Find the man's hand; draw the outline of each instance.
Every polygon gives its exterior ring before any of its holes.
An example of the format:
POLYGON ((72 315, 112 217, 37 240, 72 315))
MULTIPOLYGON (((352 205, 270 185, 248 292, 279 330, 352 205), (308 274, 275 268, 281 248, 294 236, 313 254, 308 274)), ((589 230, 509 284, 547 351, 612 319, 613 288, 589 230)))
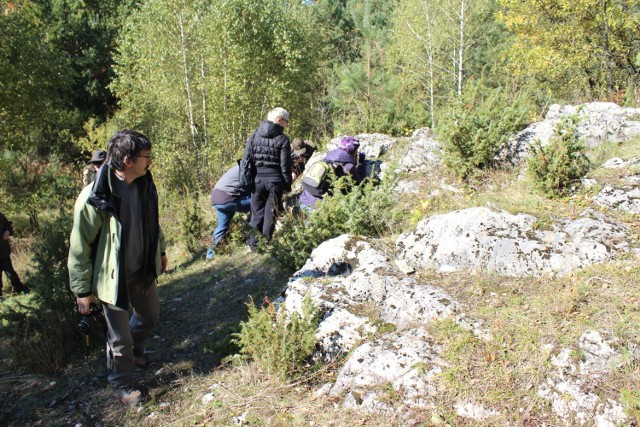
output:
POLYGON ((166 255, 162 255, 161 258, 161 273, 166 273, 168 265, 168 259, 166 255))
POLYGON ((86 296, 88 297, 77 298, 77 300, 78 312, 83 315, 90 315, 91 313, 90 308, 90 304, 95 303, 95 299, 94 296, 86 296))
POLYGON ((5 230, 7 231, 4 231, 3 236, 3 240, 9 240, 9 238, 10 234, 11 234, 9 230, 5 230))

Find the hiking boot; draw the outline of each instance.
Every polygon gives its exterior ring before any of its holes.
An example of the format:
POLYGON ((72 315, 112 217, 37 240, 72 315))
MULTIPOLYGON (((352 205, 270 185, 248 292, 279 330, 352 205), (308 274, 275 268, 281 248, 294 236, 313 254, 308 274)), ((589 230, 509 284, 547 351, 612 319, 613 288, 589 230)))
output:
POLYGON ((209 247, 206 254, 206 259, 208 260, 212 260, 215 256, 215 252, 214 248, 215 248, 213 245, 209 247))
POLYGON ((135 387, 127 386, 129 387, 120 388, 113 391, 113 395, 124 404, 130 406, 134 406, 138 404, 142 399, 142 394, 140 390, 133 388, 135 387))
POLYGON ((136 349, 133 350, 134 356, 134 363, 138 368, 145 369, 149 366, 149 358, 147 354, 142 350, 136 349))

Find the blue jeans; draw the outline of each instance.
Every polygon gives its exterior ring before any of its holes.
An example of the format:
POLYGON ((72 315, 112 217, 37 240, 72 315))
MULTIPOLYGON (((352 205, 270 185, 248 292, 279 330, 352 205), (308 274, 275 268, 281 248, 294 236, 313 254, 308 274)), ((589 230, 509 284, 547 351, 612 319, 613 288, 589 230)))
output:
POLYGON ((217 214, 218 224, 212 235, 211 239, 214 245, 217 245, 227 232, 230 226, 232 220, 236 212, 241 212, 245 213, 250 211, 250 196, 246 195, 241 197, 233 202, 231 202, 224 204, 214 205, 217 214))

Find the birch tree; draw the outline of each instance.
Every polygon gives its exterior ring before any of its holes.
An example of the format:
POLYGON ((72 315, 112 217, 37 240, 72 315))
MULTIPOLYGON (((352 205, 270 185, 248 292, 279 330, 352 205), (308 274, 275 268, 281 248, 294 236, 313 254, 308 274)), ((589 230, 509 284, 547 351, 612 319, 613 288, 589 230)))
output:
POLYGON ((511 74, 522 80, 534 82, 538 87, 566 98, 606 99, 614 93, 638 82, 638 70, 636 60, 640 47, 640 0, 501 0, 503 9, 499 16, 515 37, 515 42, 508 53, 511 74))
POLYGON ((486 49, 487 34, 493 31, 493 22, 491 18, 491 0, 405 0, 400 5, 394 17, 393 40, 391 51, 392 66, 399 72, 404 85, 409 82, 408 89, 429 112, 432 126, 436 123, 438 100, 442 103, 453 93, 455 97, 460 98, 467 79, 471 72, 478 70, 478 64, 473 63, 478 56, 478 52, 486 49))
POLYGON ((130 122, 148 132, 155 142, 154 150, 164 154, 157 161, 172 188, 189 187, 208 188, 211 181, 235 161, 249 134, 275 105, 280 105, 291 111, 293 130, 304 125, 317 67, 317 40, 312 29, 309 5, 271 0, 256 2, 249 0, 221 0, 212 3, 204 0, 156 0, 144 4, 135 18, 129 21, 120 40, 116 80, 112 87, 121 100, 121 113, 114 121, 130 122))

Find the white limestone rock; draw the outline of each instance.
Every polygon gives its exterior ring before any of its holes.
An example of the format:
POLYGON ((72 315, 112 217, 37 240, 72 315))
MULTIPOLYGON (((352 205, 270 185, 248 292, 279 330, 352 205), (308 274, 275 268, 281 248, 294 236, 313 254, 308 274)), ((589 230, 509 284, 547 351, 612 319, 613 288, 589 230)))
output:
MULTIPOLYGON (((420 327, 398 333, 392 333, 384 336, 372 342, 363 344, 355 350, 352 355, 339 372, 338 377, 328 394, 334 397, 343 395, 353 390, 359 390, 362 396, 375 397, 380 397, 385 387, 390 387, 397 393, 403 396, 403 405, 409 408, 424 407, 429 407, 426 397, 435 396, 436 390, 432 383, 433 376, 441 371, 442 363, 438 355, 441 350, 432 340, 426 331, 420 327)), ((389 407, 372 405, 377 412, 385 412, 394 410, 389 407)), ((356 406, 362 406, 365 399, 356 406)))
POLYGON ((551 106, 544 120, 533 124, 520 132, 510 137, 508 142, 500 151, 496 159, 505 162, 515 165, 528 156, 531 144, 535 141, 539 141, 543 147, 547 145, 554 134, 556 125, 564 118, 577 115, 579 120, 576 130, 577 135, 581 138, 588 147, 593 147, 606 142, 622 142, 640 135, 640 108, 623 108, 614 103, 594 102, 576 106, 567 105, 563 106, 556 104, 551 106))
POLYGON ((565 274, 578 268, 613 258, 618 254, 629 250, 624 226, 607 222, 602 218, 557 219, 550 231, 537 228, 537 218, 524 214, 513 215, 507 212, 483 207, 476 207, 430 217, 419 222, 414 232, 401 234, 396 241, 398 258, 417 268, 431 268, 437 271, 446 272, 465 270, 494 272, 509 276, 565 274))
POLYGON ((402 330, 416 324, 423 324, 431 320, 456 316, 459 311, 459 304, 441 289, 427 284, 418 283, 414 277, 405 275, 387 259, 386 255, 374 249, 368 241, 356 236, 343 235, 325 242, 313 251, 306 263, 290 280, 284 292, 284 301, 288 310, 300 312, 304 296, 309 296, 324 314, 317 333, 319 349, 315 359, 327 361, 349 352, 355 345, 378 331, 380 325, 387 329, 402 330))
POLYGON ((610 185, 607 185, 602 189, 594 199, 594 201, 597 205, 636 214, 640 214, 640 188, 636 187, 616 188, 610 185))
POLYGON ((573 350, 566 348, 551 357, 551 364, 557 368, 538 388, 538 395, 550 401, 553 411, 564 420, 566 426, 581 425, 594 425, 598 427, 612 427, 625 424, 626 418, 622 404, 609 398, 603 398, 593 392, 595 383, 602 377, 624 363, 621 355, 613 348, 611 343, 604 340, 598 331, 586 331, 579 340, 577 347, 581 352, 581 360, 576 361, 572 359, 573 350))

